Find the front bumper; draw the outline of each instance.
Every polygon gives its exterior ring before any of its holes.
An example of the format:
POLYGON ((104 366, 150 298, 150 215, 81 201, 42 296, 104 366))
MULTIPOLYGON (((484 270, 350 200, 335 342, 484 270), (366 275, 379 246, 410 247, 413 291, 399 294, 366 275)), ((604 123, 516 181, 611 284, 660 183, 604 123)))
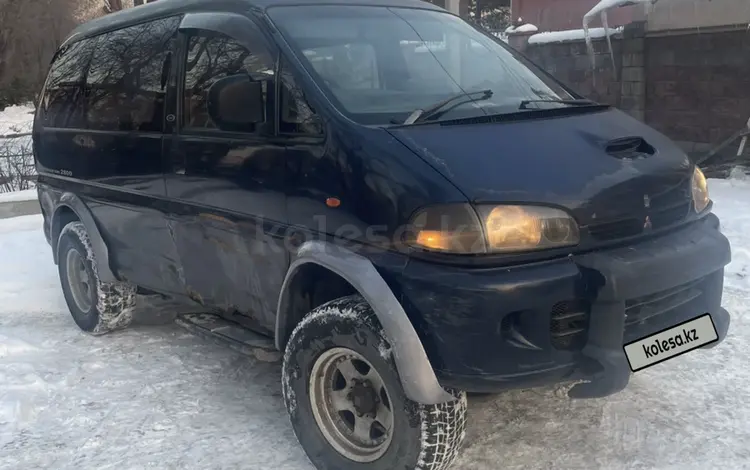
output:
POLYGON ((725 338, 730 321, 728 313, 721 306, 724 267, 731 259, 730 243, 720 232, 718 218, 711 213, 702 220, 673 233, 623 247, 546 262, 503 268, 484 269, 449 267, 411 260, 396 282, 400 288, 404 307, 418 331, 442 385, 474 392, 495 392, 506 388, 527 387, 569 380, 586 380, 571 388, 569 395, 575 398, 601 397, 620 391, 628 384, 631 373, 622 345, 707 312, 711 313, 719 335, 719 343, 725 338))

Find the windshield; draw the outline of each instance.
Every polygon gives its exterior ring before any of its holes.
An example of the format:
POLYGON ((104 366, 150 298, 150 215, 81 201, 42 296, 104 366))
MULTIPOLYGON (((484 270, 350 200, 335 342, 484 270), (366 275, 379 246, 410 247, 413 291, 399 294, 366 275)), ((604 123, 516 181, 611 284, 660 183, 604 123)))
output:
POLYGON ((367 6, 318 5, 269 8, 268 14, 332 102, 352 119, 364 124, 402 123, 416 109, 425 109, 457 94, 491 90, 491 98, 482 100, 465 100, 445 113, 442 119, 451 119, 517 111, 524 100, 567 100, 573 98, 564 88, 507 48, 477 30, 459 18, 444 12, 417 9, 367 6))

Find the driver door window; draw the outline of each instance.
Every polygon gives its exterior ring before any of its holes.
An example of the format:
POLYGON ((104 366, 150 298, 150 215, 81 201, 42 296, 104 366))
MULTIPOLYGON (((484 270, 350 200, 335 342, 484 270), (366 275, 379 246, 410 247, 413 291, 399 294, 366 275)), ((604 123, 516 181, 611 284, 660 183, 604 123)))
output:
POLYGON ((206 32, 188 38, 185 68, 183 127, 189 129, 210 129, 223 130, 210 116, 208 108, 208 97, 212 85, 223 78, 239 75, 247 75, 251 80, 260 82, 263 96, 263 109, 259 111, 264 120, 256 124, 248 124, 244 132, 255 132, 271 121, 268 110, 268 97, 273 91, 273 83, 274 75, 273 64, 268 64, 261 54, 254 54, 236 40, 225 35, 206 32))

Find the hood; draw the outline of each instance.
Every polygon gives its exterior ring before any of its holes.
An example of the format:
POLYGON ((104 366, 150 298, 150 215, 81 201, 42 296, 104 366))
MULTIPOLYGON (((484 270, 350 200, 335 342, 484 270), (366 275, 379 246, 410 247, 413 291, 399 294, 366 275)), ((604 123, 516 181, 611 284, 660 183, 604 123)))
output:
POLYGON ((664 210, 679 211, 686 206, 685 217, 691 201, 690 182, 692 165, 684 152, 662 134, 621 112, 611 109, 561 117, 533 119, 533 115, 521 116, 521 120, 491 123, 416 125, 388 129, 391 133, 454 184, 474 203, 504 203, 519 202, 548 204, 565 208, 583 225, 607 223, 635 217, 641 230, 647 214, 664 210))

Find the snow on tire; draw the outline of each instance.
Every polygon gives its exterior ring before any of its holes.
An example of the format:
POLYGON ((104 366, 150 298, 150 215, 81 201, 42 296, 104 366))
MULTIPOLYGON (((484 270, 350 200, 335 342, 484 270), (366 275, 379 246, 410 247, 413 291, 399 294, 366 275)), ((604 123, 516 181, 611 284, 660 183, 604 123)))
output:
POLYGON ((467 401, 465 392, 449 390, 457 400, 437 405, 422 405, 406 397, 397 371, 391 348, 373 311, 360 295, 353 295, 328 302, 309 313, 294 329, 285 350, 282 372, 282 388, 285 402, 295 434, 313 464, 320 470, 347 468, 367 470, 389 470, 395 468, 423 470, 448 470, 456 459, 465 436, 467 401), (364 439, 357 439, 360 420, 367 422, 375 420, 364 439), (324 372, 322 362, 333 364, 334 372, 324 372), (375 430, 382 429, 391 436, 381 439, 375 430), (368 408, 368 397, 375 397, 376 405, 368 408), (390 430, 379 421, 392 423, 390 430), (345 397, 351 402, 345 403, 339 397, 345 397), (316 395, 324 395, 321 401, 316 395))
POLYGON ((136 287, 121 282, 109 283, 102 282, 99 278, 97 266, 90 239, 83 223, 76 221, 68 223, 61 231, 58 241, 58 268, 66 302, 77 325, 83 330, 95 335, 100 335, 126 327, 132 322, 136 299, 136 287))

